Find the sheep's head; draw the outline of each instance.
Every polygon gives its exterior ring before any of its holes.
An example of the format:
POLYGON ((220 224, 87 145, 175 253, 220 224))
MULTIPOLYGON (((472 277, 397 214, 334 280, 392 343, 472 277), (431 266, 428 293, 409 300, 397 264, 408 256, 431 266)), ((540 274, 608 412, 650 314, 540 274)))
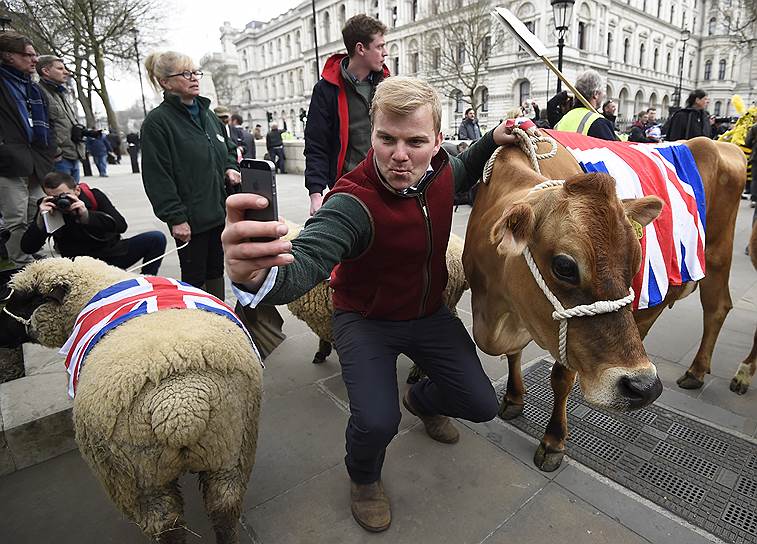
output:
POLYGON ((50 347, 61 347, 72 330, 77 315, 90 299, 100 290, 129 276, 124 272, 95 259, 83 257, 73 261, 61 258, 40 260, 31 264, 12 277, 9 285, 10 290, 6 297, 5 306, 0 314, 0 347, 14 347, 30 341, 50 347))

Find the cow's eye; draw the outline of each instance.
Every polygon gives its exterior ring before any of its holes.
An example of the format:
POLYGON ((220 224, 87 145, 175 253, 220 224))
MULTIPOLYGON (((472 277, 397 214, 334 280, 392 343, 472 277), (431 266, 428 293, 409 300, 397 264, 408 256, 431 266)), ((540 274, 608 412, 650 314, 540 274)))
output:
POLYGON ((579 284, 579 276, 578 267, 574 259, 566 255, 559 254, 561 255, 555 255, 552 260, 552 270, 557 279, 574 284, 579 284))

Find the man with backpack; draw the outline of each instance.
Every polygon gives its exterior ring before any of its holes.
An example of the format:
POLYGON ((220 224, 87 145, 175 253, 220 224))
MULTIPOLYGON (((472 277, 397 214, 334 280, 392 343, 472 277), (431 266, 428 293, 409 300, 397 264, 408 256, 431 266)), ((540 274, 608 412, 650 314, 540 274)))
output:
MULTIPOLYGON (((126 269, 141 260, 145 263, 164 254, 167 240, 161 231, 150 231, 128 238, 120 238, 127 228, 126 221, 102 191, 82 183, 77 184, 70 175, 59 172, 51 172, 42 179, 42 187, 46 196, 39 201, 36 215, 21 239, 21 251, 31 254, 41 249, 48 236, 52 236, 57 249, 63 257, 75 258, 81 256, 88 256, 102 260, 112 265, 126 269)), ((142 266, 141 273, 148 275, 157 275, 162 259, 156 261, 142 266)))

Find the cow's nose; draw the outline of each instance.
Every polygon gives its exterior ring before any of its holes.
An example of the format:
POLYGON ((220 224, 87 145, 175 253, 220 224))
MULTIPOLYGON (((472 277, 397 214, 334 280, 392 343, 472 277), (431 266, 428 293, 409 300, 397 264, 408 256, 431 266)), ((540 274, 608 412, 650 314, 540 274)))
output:
POLYGON ((624 376, 619 379, 618 386, 620 394, 626 401, 630 410, 639 409, 651 403, 659 397, 662 392, 662 384, 656 373, 653 375, 641 374, 629 376, 624 376))

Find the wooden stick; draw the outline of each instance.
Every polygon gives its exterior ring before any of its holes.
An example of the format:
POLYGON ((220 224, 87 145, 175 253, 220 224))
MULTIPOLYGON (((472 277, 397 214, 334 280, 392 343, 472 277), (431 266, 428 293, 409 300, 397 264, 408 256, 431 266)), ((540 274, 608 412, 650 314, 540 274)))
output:
POLYGON ((599 113, 588 101, 570 82, 546 56, 539 57, 569 89, 574 95, 588 109, 596 113, 599 113))

